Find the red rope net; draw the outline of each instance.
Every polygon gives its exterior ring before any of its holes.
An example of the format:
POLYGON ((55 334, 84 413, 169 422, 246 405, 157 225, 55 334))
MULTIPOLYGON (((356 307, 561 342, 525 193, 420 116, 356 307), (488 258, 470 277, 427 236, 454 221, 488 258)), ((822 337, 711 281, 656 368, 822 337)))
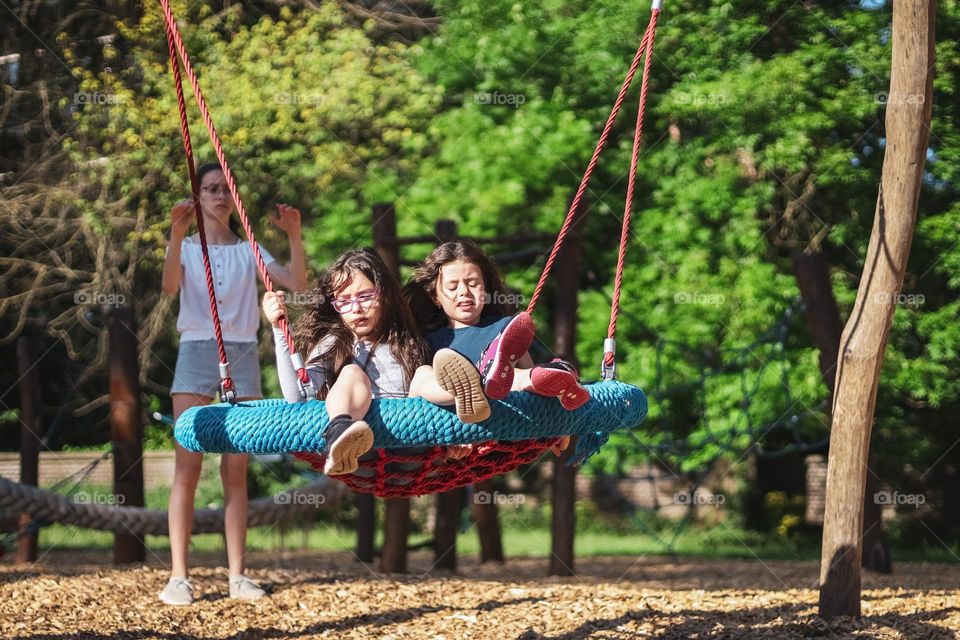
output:
MULTIPOLYGON (((476 444, 470 454, 459 460, 446 459, 446 447, 436 446, 429 449, 391 450, 376 450, 361 458, 356 473, 335 476, 356 492, 370 493, 383 498, 411 497, 447 491, 479 482, 535 461, 547 450, 557 444, 558 438, 517 441, 494 441, 476 444)), ((312 453, 294 453, 297 458, 307 462, 321 471, 327 455, 312 453)))

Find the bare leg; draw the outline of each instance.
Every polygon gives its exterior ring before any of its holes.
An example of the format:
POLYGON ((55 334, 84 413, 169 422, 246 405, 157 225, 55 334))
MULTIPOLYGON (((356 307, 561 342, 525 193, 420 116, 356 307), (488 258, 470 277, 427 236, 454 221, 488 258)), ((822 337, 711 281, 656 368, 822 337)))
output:
MULTIPOLYGON (((247 529, 247 519, 249 498, 247 488, 248 454, 224 454, 221 458, 220 472, 224 495, 224 519, 229 575, 235 576, 243 574, 247 529)), ((238 398, 238 402, 260 399, 255 397, 238 398)))
MULTIPOLYGON (((168 523, 172 562, 171 577, 187 577, 187 555, 192 529, 195 493, 202 466, 202 454, 188 451, 175 442, 175 469, 168 510, 168 523)), ((176 420, 187 408, 209 404, 213 398, 195 394, 179 394, 172 394, 174 416, 176 420)))
POLYGON ((371 405, 372 398, 371 391, 371 382, 360 366, 351 363, 343 368, 329 391, 326 400, 327 411, 330 418, 347 413, 355 420, 360 420, 365 416, 371 405))
MULTIPOLYGON (((409 397, 421 397, 434 404, 441 405, 449 405, 454 404, 455 400, 454 396, 440 386, 436 379, 433 367, 429 365, 422 365, 416 371, 414 377, 410 384, 409 397)), ((452 445, 447 447, 447 456, 456 459, 460 459, 468 455, 473 448, 472 444, 462 444, 460 445, 452 445)))
POLYGON ((326 431, 324 436, 333 439, 327 442, 328 452, 324 470, 327 475, 335 475, 355 472, 358 467, 358 458, 369 450, 373 445, 374 439, 372 430, 367 423, 362 420, 371 406, 372 400, 371 382, 363 369, 353 363, 342 369, 326 398, 327 411, 331 422, 338 416, 349 415, 353 422, 346 430, 338 434, 330 435, 326 431))
POLYGON ((443 405, 449 405, 454 404, 455 399, 453 395, 442 388, 436 380, 435 374, 432 366, 428 365, 423 365, 418 368, 410 384, 409 397, 421 397, 434 404, 443 405))
POLYGON ((532 368, 516 368, 514 371, 514 377, 511 390, 516 391, 532 391, 532 385, 530 375, 532 368))
POLYGON ((224 522, 229 572, 230 576, 242 575, 243 571, 247 526, 248 499, 247 486, 247 474, 248 456, 244 454, 224 454, 221 458, 220 473, 223 485, 224 497, 224 522))

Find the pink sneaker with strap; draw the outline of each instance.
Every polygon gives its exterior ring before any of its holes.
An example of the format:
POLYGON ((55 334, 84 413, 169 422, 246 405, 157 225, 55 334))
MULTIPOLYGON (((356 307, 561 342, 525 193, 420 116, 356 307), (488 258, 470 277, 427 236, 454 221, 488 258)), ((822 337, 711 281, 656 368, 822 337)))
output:
POLYGON ((557 397, 565 410, 574 410, 580 407, 590 399, 589 391, 580 383, 578 373, 571 363, 555 358, 551 363, 537 365, 532 369, 530 374, 532 391, 540 395, 557 397))
POLYGON ((528 351, 535 336, 535 326, 528 312, 519 312, 485 348, 476 367, 481 373, 485 396, 497 400, 503 399, 511 390, 514 377, 514 369, 517 363, 528 351))

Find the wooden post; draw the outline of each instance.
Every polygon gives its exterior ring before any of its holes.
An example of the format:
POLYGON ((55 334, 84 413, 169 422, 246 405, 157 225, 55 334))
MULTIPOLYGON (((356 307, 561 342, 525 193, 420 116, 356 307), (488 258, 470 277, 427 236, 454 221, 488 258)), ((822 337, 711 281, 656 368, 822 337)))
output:
MULTIPOLYGON (((142 442, 143 430, 137 355, 139 343, 132 309, 124 304, 113 308, 108 312, 109 351, 110 425, 114 467, 114 497, 116 505, 130 507, 144 507, 144 480, 142 460, 142 442)), ((130 533, 115 533, 114 550, 114 563, 144 562, 146 555, 143 538, 130 533)))
MULTIPOLYGON (((460 517, 464 504, 465 491, 461 489, 455 489, 450 491, 437 494, 435 507, 436 515, 434 531, 434 566, 455 571, 457 563, 456 552, 456 543, 460 517)), ((455 220, 441 219, 436 221, 434 232, 438 245, 454 240, 458 237, 458 226, 455 220)))
POLYGON ((457 567, 456 546, 457 537, 460 521, 460 515, 464 506, 464 501, 466 493, 465 488, 463 487, 437 494, 436 505, 436 520, 434 534, 434 567, 455 571, 457 567))
POLYGON ((437 239, 437 245, 454 240, 458 237, 458 226, 456 221, 447 219, 441 219, 436 221, 435 226, 435 235, 437 239))
MULTIPOLYGON (((573 224, 557 257, 555 273, 558 285, 555 290, 554 339, 554 350, 557 356, 569 361, 579 368, 576 354, 577 310, 581 256, 581 237, 588 205, 585 197, 581 202, 573 224)), ((552 481, 551 553, 549 567, 549 575, 564 576, 574 575, 575 491, 577 468, 566 464, 576 444, 576 438, 572 438, 568 450, 560 457, 554 460, 554 471, 552 481)))
POLYGON ((393 203, 378 203, 373 205, 372 216, 372 225, 374 249, 393 272, 399 275, 399 246, 397 242, 397 227, 395 210, 393 203))
MULTIPOLYGON (((390 269, 399 277, 399 246, 397 242, 397 229, 395 209, 393 203, 375 203, 372 208, 372 232, 374 248, 390 269)), ((371 494, 362 493, 357 495, 358 518, 357 523, 357 542, 356 553, 357 559, 363 562, 373 562, 376 525, 376 498, 371 494)), ((385 521, 385 528, 390 525, 385 521)), ((391 538, 395 537, 392 533, 391 538)))
POLYGON ((405 498, 392 498, 385 500, 384 543, 381 558, 380 571, 387 573, 405 573, 407 569, 407 542, 410 520, 410 500, 405 498))
POLYGON ((821 563, 819 611, 823 618, 861 615, 861 543, 867 460, 879 376, 896 302, 904 277, 914 230, 930 131, 934 53, 935 2, 931 0, 901 0, 893 4, 892 57, 890 88, 886 105, 886 148, 875 218, 855 304, 841 339, 827 476, 827 488, 821 563))
POLYGON ((374 558, 374 542, 376 526, 376 501, 374 495, 367 493, 358 493, 356 497, 358 511, 356 556, 358 560, 367 563, 372 563, 374 558))
MULTIPOLYGON (((42 402, 38 357, 37 338, 31 335, 23 334, 16 341, 18 369, 20 405, 20 484, 38 486, 38 468, 40 444, 43 431, 41 410, 42 402)), ((29 532, 19 537, 15 562, 20 563, 34 562, 37 558, 38 532, 29 532)), ((18 524, 20 529, 27 528, 32 521, 30 514, 23 513, 19 515, 18 524)))
MULTIPOLYGON (((405 573, 407 569, 407 542, 409 533, 410 513, 410 500, 403 498, 385 500, 384 535, 384 544, 381 556, 381 571, 392 573, 405 573)), ((399 277, 399 247, 396 236, 396 216, 394 206, 388 203, 375 204, 373 210, 373 231, 375 248, 390 269, 399 277)), ((369 497, 370 505, 365 505, 361 520, 358 524, 358 552, 361 542, 366 546, 368 538, 371 549, 369 556, 372 561, 372 542, 375 529, 375 498, 369 497)))
POLYGON ((481 494, 488 496, 494 496, 494 485, 492 480, 488 479, 474 485, 473 498, 471 508, 471 513, 476 524, 480 545, 480 557, 481 563, 493 561, 502 563, 505 559, 503 549, 497 504, 491 499, 478 500, 477 496, 481 494))
MULTIPOLYGON (((813 339, 820 352, 819 363, 822 376, 828 388, 831 405, 834 395, 837 359, 843 326, 839 310, 830 282, 828 266, 822 251, 808 251, 794 256, 793 261, 794 274, 804 303, 807 324, 813 339)), ((891 550, 882 522, 882 507, 873 499, 879 488, 879 479, 874 471, 875 467, 872 446, 868 456, 864 509, 862 566, 870 570, 888 574, 893 572, 891 550)))

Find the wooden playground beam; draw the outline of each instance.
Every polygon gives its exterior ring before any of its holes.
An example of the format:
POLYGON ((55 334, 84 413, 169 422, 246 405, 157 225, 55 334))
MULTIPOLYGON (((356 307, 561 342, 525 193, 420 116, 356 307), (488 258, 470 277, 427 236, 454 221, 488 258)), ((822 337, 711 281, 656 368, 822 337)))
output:
POLYGON ((899 0, 893 4, 892 57, 890 85, 886 107, 886 146, 875 218, 855 304, 842 334, 833 406, 821 564, 819 610, 821 617, 860 616, 862 532, 868 453, 879 377, 896 302, 904 277, 913 234, 930 133, 934 63, 935 0, 899 0))
POLYGON ((407 545, 410 523, 410 500, 406 498, 391 498, 385 500, 384 531, 384 539, 382 552, 380 560, 380 571, 384 573, 407 573, 408 550, 407 545))
MULTIPOLYGON (((410 503, 408 499, 399 498, 385 501, 384 528, 384 539, 379 570, 390 573, 405 573, 407 569, 407 548, 410 518, 410 503)), ((372 225, 374 248, 391 270, 399 277, 399 253, 397 245, 393 242, 396 236, 396 212, 392 203, 376 203, 372 210, 372 225)), ((372 562, 374 553, 374 544, 376 521, 376 500, 371 494, 358 497, 357 558, 364 562, 372 562)))
MULTIPOLYGON (((482 237, 476 236, 457 236, 462 240, 469 240, 481 244, 528 244, 536 242, 553 242, 556 238, 556 234, 545 232, 530 232, 532 233, 515 234, 503 236, 482 237)), ((385 241, 395 246, 402 246, 420 244, 431 244, 435 245, 446 240, 434 234, 416 235, 417 236, 394 237, 385 241)))
MULTIPOLYGON (((555 276, 557 281, 553 327, 554 335, 554 351, 556 355, 572 363, 579 369, 579 364, 576 353, 578 297, 582 256, 582 235, 588 209, 587 198, 582 198, 572 226, 558 255, 555 276)), ((566 464, 572 455, 577 439, 574 435, 568 448, 561 457, 555 459, 551 484, 552 499, 551 526, 551 553, 547 575, 556 576, 569 576, 574 574, 574 540, 576 524, 575 508, 577 467, 566 464)))
MULTIPOLYGON (((128 305, 120 305, 108 311, 109 347, 110 426, 113 451, 115 500, 118 506, 144 507, 144 484, 142 439, 143 433, 141 398, 137 355, 139 344, 133 310, 128 305)), ((129 532, 114 534, 114 563, 143 562, 146 558, 146 549, 143 537, 129 532)))

